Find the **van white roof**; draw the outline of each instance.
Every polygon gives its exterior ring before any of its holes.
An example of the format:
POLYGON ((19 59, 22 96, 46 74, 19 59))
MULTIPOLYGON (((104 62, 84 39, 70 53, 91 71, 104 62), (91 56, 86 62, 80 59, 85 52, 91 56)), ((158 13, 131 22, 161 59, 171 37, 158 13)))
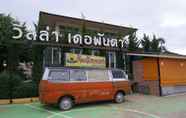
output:
POLYGON ((92 70, 121 70, 123 69, 113 68, 89 68, 85 67, 87 68, 83 67, 47 67, 45 68, 52 69, 79 69, 92 70))

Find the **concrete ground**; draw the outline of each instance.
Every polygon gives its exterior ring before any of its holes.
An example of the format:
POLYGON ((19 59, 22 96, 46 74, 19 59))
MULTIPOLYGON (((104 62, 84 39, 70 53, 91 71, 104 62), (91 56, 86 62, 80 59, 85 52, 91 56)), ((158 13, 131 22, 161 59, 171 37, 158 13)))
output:
POLYGON ((29 104, 23 104, 1 105, 0 108, 0 118, 186 118, 186 94, 180 94, 172 96, 162 97, 149 96, 145 95, 134 94, 126 97, 126 102, 125 102, 121 104, 117 104, 110 102, 90 103, 88 104, 76 105, 72 110, 68 111, 61 111, 55 106, 49 106, 43 105, 38 102, 33 103, 29 104))

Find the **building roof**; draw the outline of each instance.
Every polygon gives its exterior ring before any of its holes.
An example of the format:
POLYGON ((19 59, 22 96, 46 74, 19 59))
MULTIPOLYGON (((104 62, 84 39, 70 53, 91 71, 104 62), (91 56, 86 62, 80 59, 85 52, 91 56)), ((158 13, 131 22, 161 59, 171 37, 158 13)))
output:
POLYGON ((73 26, 82 27, 82 21, 85 21, 86 23, 86 27, 88 28, 92 28, 96 30, 109 31, 107 32, 116 33, 121 33, 125 35, 127 35, 131 33, 136 32, 137 30, 136 28, 121 26, 112 24, 99 22, 85 19, 76 18, 67 16, 59 15, 54 14, 41 11, 40 14, 39 21, 41 24, 39 25, 44 24, 50 25, 62 24, 66 26, 73 26))
POLYGON ((132 53, 127 53, 127 55, 132 56, 137 56, 148 57, 163 58, 180 59, 186 59, 186 56, 185 55, 181 55, 176 53, 169 52, 161 53, 136 53, 130 52, 132 53))

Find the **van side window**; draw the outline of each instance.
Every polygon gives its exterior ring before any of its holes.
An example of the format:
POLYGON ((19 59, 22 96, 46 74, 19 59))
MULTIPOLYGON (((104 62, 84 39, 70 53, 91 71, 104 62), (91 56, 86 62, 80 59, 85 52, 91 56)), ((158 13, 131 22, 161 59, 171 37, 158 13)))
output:
POLYGON ((86 81, 87 80, 86 73, 84 70, 75 69, 71 69, 73 70, 70 70, 70 80, 73 81, 86 81))
POLYGON ((69 70, 62 69, 60 70, 51 70, 49 74, 49 80, 57 82, 64 81, 69 81, 69 70))
POLYGON ((109 79, 108 71, 106 70, 88 70, 88 80, 91 81, 108 81, 109 79))
POLYGON ((125 78, 125 75, 123 71, 117 70, 112 70, 112 74, 114 79, 119 78, 117 79, 125 78))

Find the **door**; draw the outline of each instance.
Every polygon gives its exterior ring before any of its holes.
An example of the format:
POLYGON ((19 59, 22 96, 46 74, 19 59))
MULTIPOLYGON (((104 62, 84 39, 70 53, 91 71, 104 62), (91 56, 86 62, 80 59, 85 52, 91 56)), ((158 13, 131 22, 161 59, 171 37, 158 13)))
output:
POLYGON ((52 96, 51 94, 52 99, 56 99, 56 101, 62 96, 64 96, 69 95, 74 97, 77 103, 86 102, 87 98, 87 89, 86 91, 87 79, 86 72, 84 70, 78 69, 69 69, 65 68, 63 69, 54 69, 50 71, 49 77, 50 86, 49 86, 52 96))
POLYGON ((124 71, 115 69, 110 71, 113 81, 113 86, 115 93, 119 90, 121 90, 125 92, 127 94, 128 92, 129 94, 131 90, 130 87, 129 83, 128 78, 124 71))
POLYGON ((87 78, 86 71, 83 69, 71 69, 70 72, 70 90, 69 90, 71 95, 75 97, 76 103, 81 103, 89 101, 87 99, 87 78))
POLYGON ((93 101, 106 100, 112 99, 113 89, 112 82, 109 77, 108 70, 88 70, 87 73, 88 77, 87 92, 87 96, 89 100, 89 101, 93 101))

